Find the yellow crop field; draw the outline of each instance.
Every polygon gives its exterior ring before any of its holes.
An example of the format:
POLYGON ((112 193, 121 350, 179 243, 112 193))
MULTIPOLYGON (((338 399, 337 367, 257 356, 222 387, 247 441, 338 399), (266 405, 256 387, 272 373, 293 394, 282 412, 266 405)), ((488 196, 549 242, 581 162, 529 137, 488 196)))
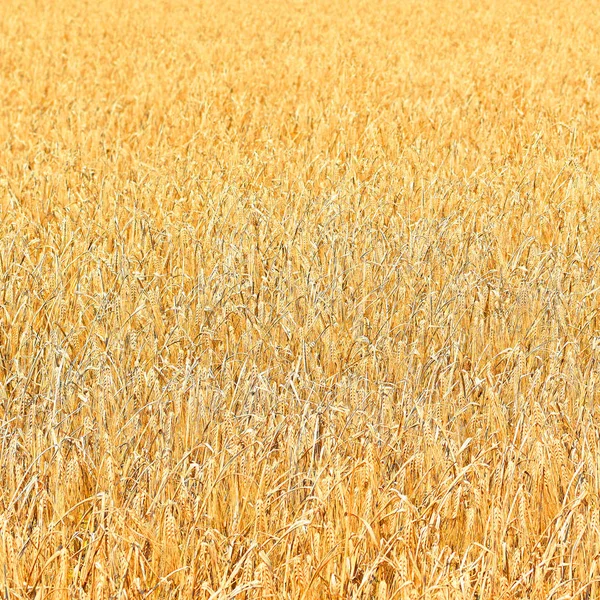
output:
POLYGON ((0 594, 3 599, 301 599, 591 599, 600 596, 600 8, 596 2, 546 0, 328 0, 3 0, 0 4, 0 594))

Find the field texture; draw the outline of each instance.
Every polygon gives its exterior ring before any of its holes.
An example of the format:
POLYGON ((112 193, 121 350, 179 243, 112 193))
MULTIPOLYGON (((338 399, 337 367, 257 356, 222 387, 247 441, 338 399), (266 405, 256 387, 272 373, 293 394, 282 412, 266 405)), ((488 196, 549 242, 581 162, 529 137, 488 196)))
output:
POLYGON ((0 591, 3 599, 387 599, 596 598, 600 593, 600 272, 600 22, 595 1, 235 0, 3 0, 0 6, 0 591))

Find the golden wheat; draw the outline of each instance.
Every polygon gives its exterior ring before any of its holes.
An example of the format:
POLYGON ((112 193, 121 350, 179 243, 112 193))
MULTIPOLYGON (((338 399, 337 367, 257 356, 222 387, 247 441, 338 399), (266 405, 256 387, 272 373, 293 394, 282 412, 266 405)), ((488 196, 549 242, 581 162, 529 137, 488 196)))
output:
POLYGON ((149 598, 259 599, 592 598, 600 595, 600 414, 598 410, 600 209, 599 26, 593 3, 408 0, 260 0, 248 4, 229 0, 101 0, 97 2, 5 0, 0 5, 0 579, 3 598, 149 598))

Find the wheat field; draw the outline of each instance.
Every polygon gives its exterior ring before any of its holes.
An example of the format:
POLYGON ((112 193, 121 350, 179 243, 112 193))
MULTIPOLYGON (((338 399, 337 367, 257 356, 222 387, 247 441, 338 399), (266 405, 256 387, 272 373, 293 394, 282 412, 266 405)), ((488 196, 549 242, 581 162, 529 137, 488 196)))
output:
POLYGON ((3 0, 0 9, 0 595, 8 599, 436 599, 597 598, 600 594, 600 340, 599 321, 600 265, 600 23, 595 2, 388 0, 96 0, 3 0))

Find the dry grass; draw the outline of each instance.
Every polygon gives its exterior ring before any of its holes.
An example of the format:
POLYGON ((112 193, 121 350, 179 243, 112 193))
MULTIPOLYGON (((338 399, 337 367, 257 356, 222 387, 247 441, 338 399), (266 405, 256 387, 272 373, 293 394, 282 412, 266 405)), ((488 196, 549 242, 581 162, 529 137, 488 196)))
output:
POLYGON ((285 0, 2 1, 0 8, 0 582, 2 598, 212 598, 388 599, 593 598, 600 594, 599 262, 600 28, 592 2, 285 0))

